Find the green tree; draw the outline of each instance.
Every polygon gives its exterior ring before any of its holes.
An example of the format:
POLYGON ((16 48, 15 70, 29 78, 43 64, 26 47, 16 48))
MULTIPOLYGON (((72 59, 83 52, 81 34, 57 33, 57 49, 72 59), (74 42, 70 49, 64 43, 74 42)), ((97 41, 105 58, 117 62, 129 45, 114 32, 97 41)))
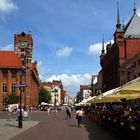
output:
POLYGON ((6 104, 14 104, 19 103, 19 96, 16 95, 16 93, 10 93, 12 94, 8 94, 8 96, 6 98, 6 104))
POLYGON ((44 102, 45 102, 49 103, 51 100, 51 94, 46 88, 42 87, 40 87, 39 92, 39 103, 44 102))
POLYGON ((80 91, 78 91, 76 97, 76 103, 78 103, 82 101, 82 95, 80 91))

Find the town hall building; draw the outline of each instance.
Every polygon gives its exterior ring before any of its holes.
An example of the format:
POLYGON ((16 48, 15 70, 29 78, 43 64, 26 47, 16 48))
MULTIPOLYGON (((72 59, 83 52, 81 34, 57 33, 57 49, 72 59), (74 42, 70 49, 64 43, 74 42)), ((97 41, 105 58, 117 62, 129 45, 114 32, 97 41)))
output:
POLYGON ((26 87, 22 88, 22 106, 25 107, 37 107, 39 102, 38 94, 39 92, 39 84, 40 86, 39 74, 37 68, 37 62, 32 62, 32 57, 33 43, 32 36, 31 34, 27 34, 24 32, 20 33, 22 34, 15 34, 14 37, 14 51, 0 51, 0 110, 6 106, 6 98, 9 94, 13 93, 17 95, 19 95, 20 94, 19 85, 26 85, 26 87))
MULTIPOLYGON (((120 20, 119 10, 119 6, 117 6, 117 19, 116 30, 114 34, 114 42, 112 45, 111 41, 106 47, 106 51, 104 47, 104 42, 103 40, 102 51, 100 57, 100 62, 102 69, 102 92, 104 92, 117 87, 126 83, 131 80, 133 79, 131 78, 130 80, 130 76, 126 79, 121 79, 122 77, 121 73, 124 68, 127 69, 127 74, 129 74, 129 66, 125 67, 123 67, 127 60, 131 59, 137 54, 140 52, 140 18, 136 13, 136 7, 134 2, 133 16, 132 14, 132 16, 128 23, 125 25, 121 25, 120 20)), ((135 78, 139 76, 140 70, 138 73, 138 70, 136 75, 135 73, 135 78)))

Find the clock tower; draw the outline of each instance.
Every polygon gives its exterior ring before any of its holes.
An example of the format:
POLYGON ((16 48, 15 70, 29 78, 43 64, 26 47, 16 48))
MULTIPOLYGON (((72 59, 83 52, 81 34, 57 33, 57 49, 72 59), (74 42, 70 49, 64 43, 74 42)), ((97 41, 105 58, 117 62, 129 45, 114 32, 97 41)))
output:
POLYGON ((14 50, 17 55, 22 61, 22 63, 26 66, 24 67, 30 68, 32 60, 32 53, 33 43, 32 36, 31 34, 27 34, 24 32, 20 33, 22 34, 15 34, 14 37, 14 50))

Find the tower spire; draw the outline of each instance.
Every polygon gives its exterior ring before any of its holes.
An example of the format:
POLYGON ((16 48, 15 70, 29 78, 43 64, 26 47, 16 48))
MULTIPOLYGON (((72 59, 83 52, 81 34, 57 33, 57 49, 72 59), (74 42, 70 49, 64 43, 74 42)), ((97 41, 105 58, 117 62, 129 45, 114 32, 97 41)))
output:
POLYGON ((119 29, 121 28, 120 20, 119 9, 119 2, 117 0, 117 21, 116 28, 119 29))
POLYGON ((103 33, 102 44, 102 54, 106 53, 105 52, 104 47, 104 35, 103 33))
POLYGON ((124 24, 124 20, 123 18, 123 23, 122 27, 124 30, 125 25, 124 24))
MULTIPOLYGON (((103 59, 105 55, 104 42, 104 35, 103 33, 102 42, 102 48, 101 52, 100 59, 102 61, 102 59, 103 59)), ((101 62, 101 63, 102 63, 102 62, 101 62)))
POLYGON ((136 13, 136 1, 134 0, 134 7, 133 12, 134 10, 134 16, 136 13))

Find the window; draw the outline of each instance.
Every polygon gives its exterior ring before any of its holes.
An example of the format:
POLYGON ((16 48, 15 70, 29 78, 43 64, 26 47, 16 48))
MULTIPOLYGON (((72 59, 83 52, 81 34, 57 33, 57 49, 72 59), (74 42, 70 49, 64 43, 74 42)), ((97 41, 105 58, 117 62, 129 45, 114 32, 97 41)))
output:
POLYGON ((21 48, 21 52, 24 52, 26 50, 23 48, 21 48))
POLYGON ((125 85, 125 81, 124 79, 124 83, 125 85))
POLYGON ((12 71, 12 78, 16 78, 16 71, 12 71))
POLYGON ((3 71, 3 78, 7 78, 8 76, 6 75, 8 75, 7 71, 3 71))
POLYGON ((14 83, 12 83, 12 88, 11 86, 12 90, 12 93, 15 93, 16 91, 16 84, 14 83))
POLYGON ((5 83, 3 83, 2 87, 2 91, 5 92, 7 92, 7 84, 5 83))
POLYGON ((134 69, 136 66, 136 62, 134 62, 132 66, 133 66, 134 69))
POLYGON ((140 65, 140 58, 138 61, 138 65, 140 65))
POLYGON ((22 88, 22 92, 25 92, 25 88, 22 88))
POLYGON ((6 98, 3 98, 3 107, 7 106, 6 105, 6 98))
POLYGON ((125 71, 123 71, 125 70, 121 71, 121 76, 125 75, 125 71))

